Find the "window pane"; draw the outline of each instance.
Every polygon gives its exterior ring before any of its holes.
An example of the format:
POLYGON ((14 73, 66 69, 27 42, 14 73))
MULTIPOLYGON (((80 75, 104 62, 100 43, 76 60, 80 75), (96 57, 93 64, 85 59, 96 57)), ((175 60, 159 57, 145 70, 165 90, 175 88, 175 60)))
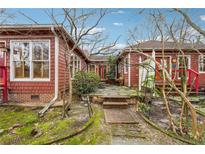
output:
POLYGON ((129 66, 128 62, 128 58, 125 58, 125 70, 123 71, 128 72, 128 68, 129 66))
POLYGON ((80 69, 80 59, 78 57, 78 72, 80 69))
POLYGON ((179 68, 182 69, 187 68, 187 70, 190 66, 189 65, 189 58, 188 57, 184 57, 183 59, 183 57, 179 57, 179 68), (185 63, 184 64, 184 62, 185 62, 185 63), (185 68, 185 66, 186 66, 186 67, 185 68))
POLYGON ((49 62, 33 62, 33 77, 36 78, 49 78, 49 62))
POLYGON ((15 78, 23 78, 23 71, 22 67, 21 62, 15 62, 14 64, 15 74, 15 78))
POLYGON ((25 62, 14 62, 14 68, 15 74, 15 78, 29 78, 30 76, 30 69, 29 62, 23 61, 25 62))
POLYGON ((29 43, 27 42, 14 42, 13 45, 13 55, 14 61, 24 61, 29 60, 29 43))
POLYGON ((91 72, 95 72, 95 65, 90 65, 90 70, 91 72))
POLYGON ((70 67, 71 78, 73 78, 73 66, 71 64, 70 67))
POLYGON ((200 66, 199 67, 201 68, 199 68, 201 72, 205 72, 205 57, 201 56, 200 57, 200 66))
POLYGON ((45 42, 33 42, 32 45, 33 56, 33 60, 49 60, 49 43, 44 41, 45 42))

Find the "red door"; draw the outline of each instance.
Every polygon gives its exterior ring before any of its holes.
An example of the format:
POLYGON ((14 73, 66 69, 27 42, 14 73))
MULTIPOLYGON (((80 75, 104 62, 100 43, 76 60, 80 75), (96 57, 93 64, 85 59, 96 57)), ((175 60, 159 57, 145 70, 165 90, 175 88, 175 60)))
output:
MULTIPOLYGON (((162 70, 157 64, 156 67, 156 81, 158 81, 163 80, 162 75, 162 70)), ((170 57, 165 57, 164 60, 164 68, 166 68, 167 72, 171 73, 170 72, 170 68, 171 64, 170 61, 171 63, 170 58, 170 57)), ((162 67, 163 65, 163 61, 162 57, 156 57, 156 61, 161 64, 162 67)))

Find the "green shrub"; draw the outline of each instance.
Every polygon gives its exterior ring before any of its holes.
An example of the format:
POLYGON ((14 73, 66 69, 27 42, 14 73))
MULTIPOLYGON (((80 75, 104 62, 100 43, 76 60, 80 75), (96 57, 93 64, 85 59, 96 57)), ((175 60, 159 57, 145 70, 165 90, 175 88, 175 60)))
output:
POLYGON ((87 94, 92 92, 96 90, 95 89, 99 86, 100 81, 100 77, 93 72, 86 72, 80 71, 76 73, 74 78, 75 80, 73 81, 73 85, 74 93, 78 95, 87 94))
POLYGON ((115 69, 116 65, 116 62, 117 60, 115 56, 109 56, 108 59, 108 63, 110 67, 110 68, 106 75, 107 75, 108 79, 110 80, 115 79, 116 67, 115 69))

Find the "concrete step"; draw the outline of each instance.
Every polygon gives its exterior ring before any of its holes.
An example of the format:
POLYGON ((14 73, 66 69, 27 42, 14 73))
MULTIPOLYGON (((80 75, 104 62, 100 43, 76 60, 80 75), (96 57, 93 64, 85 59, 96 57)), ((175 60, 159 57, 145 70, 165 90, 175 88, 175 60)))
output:
POLYGON ((103 102, 103 108, 108 109, 115 108, 119 108, 124 109, 128 108, 128 103, 126 102, 103 102))

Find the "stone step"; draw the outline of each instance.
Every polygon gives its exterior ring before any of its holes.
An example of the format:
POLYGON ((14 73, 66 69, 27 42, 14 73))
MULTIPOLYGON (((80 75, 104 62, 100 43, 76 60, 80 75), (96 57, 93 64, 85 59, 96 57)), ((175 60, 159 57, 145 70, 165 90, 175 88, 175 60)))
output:
POLYGON ((111 108, 125 108, 123 109, 128 108, 128 103, 126 102, 103 102, 103 108, 108 108, 106 109, 111 108))
POLYGON ((127 99, 131 97, 127 95, 121 96, 123 95, 108 95, 106 96, 101 96, 105 99, 127 99))
POLYGON ((128 98, 129 99, 131 98, 128 96, 117 96, 114 95, 110 96, 104 96, 103 98, 105 102, 127 102, 128 98))

